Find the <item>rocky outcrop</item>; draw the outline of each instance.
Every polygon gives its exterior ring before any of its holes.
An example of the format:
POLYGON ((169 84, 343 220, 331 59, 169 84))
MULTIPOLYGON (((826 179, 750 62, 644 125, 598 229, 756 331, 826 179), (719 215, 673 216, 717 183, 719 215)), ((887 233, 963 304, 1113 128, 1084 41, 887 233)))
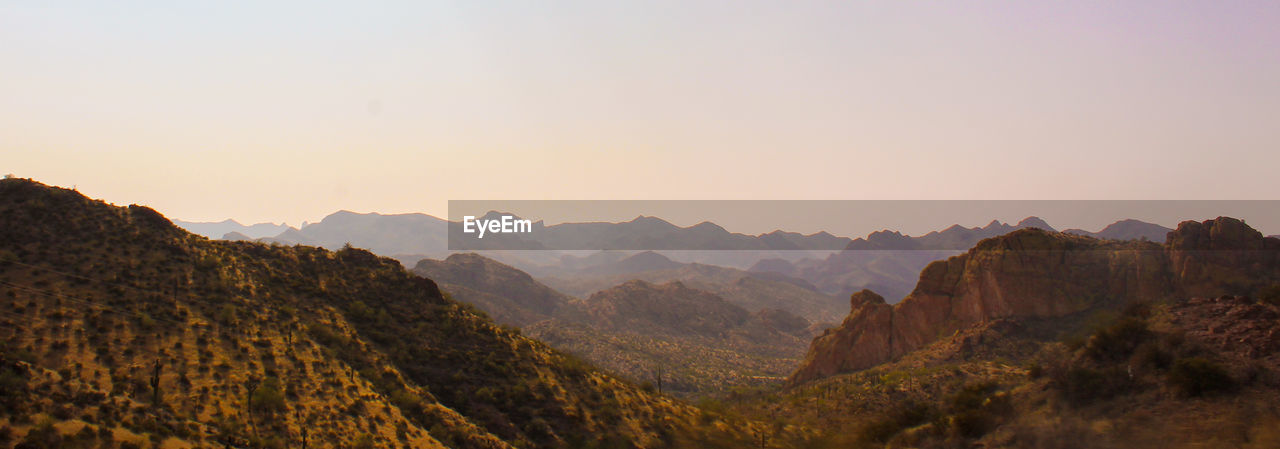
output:
POLYGON ((792 375, 791 382, 797 383, 845 372, 868 368, 878 361, 886 361, 898 355, 894 340, 894 308, 886 303, 882 297, 868 289, 851 295, 851 312, 838 328, 829 329, 814 339, 804 362, 796 373, 792 375))
POLYGON ((1264 237, 1241 220, 1220 216, 1218 219, 1201 222, 1188 221, 1180 224, 1177 230, 1169 234, 1167 244, 1173 272, 1187 296, 1250 295, 1260 285, 1267 285, 1268 281, 1275 282, 1280 276, 1280 239, 1264 237))
POLYGON ((1266 239, 1239 220, 1222 218, 1201 222, 1184 222, 1168 236, 1168 245, 1139 241, 1108 241, 1035 229, 1024 229, 983 241, 964 254, 929 264, 921 273, 915 289, 901 302, 890 307, 877 295, 867 290, 853 295, 851 312, 841 325, 814 339, 804 363, 789 380, 795 384, 841 372, 861 370, 889 361, 955 332, 991 320, 1010 318, 1047 318, 1064 317, 1103 308, 1117 307, 1136 300, 1152 300, 1201 295, 1207 291, 1251 293, 1280 279, 1276 255, 1280 253, 1280 240, 1266 239))

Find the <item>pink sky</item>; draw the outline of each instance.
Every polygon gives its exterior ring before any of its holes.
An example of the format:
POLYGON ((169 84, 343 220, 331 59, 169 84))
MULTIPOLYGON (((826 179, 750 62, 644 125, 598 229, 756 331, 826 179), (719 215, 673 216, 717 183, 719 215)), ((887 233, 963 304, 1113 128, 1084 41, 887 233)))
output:
POLYGON ((449 199, 1274 199, 1276 167, 1280 166, 1280 2, 847 2, 851 4, 780 2, 558 3, 554 7, 514 3, 347 5, 221 3, 198 6, 73 4, 54 7, 23 1, 0 4, 0 171, 69 187, 118 204, 141 203, 185 220, 314 221, 335 210, 444 213, 449 199))

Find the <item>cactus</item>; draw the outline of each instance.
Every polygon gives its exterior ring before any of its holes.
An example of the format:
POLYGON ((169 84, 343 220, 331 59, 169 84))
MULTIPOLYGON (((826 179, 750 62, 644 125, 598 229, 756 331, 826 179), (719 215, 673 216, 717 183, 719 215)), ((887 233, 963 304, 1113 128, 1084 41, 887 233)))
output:
POLYGON ((152 388, 152 405, 156 407, 161 407, 161 397, 160 378, 162 367, 161 360, 157 359, 154 364, 153 373, 150 380, 150 384, 152 388))

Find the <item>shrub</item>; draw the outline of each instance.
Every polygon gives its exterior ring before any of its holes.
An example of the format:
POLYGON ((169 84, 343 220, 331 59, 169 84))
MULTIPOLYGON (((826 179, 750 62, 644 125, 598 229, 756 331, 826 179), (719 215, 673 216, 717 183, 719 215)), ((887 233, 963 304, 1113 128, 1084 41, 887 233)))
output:
POLYGON ((1088 341, 1085 347, 1085 354, 1094 360, 1120 361, 1129 357, 1139 345, 1148 340, 1151 334, 1145 321, 1131 316, 1124 316, 1111 325, 1097 331, 1088 341))
POLYGON ((1078 406, 1086 405, 1098 400, 1111 398, 1129 391, 1133 387, 1125 370, 1116 367, 1098 370, 1085 367, 1074 367, 1066 371, 1057 381, 1063 398, 1073 405, 1078 406))
POLYGON ((997 385, 993 382, 982 382, 968 385, 952 395, 949 402, 954 414, 951 419, 951 425, 954 432, 959 436, 965 438, 978 438, 995 428, 1005 416, 1012 412, 1012 407, 1007 395, 997 394, 997 385))
POLYGON ((869 443, 884 443, 903 430, 912 427, 928 422, 937 417, 937 411, 931 404, 914 401, 907 401, 891 409, 882 416, 866 423, 858 430, 858 440, 869 443))
POLYGON ((285 399, 280 387, 280 383, 278 379, 272 377, 267 379, 259 386, 255 389, 252 395, 250 405, 253 411, 271 414, 285 410, 285 399))
POLYGON ((50 419, 45 419, 29 430, 19 447, 25 444, 33 447, 42 448, 46 448, 61 447, 63 439, 50 419))
POLYGON ((1234 388, 1235 382, 1223 367, 1209 360, 1197 356, 1175 360, 1169 373, 1169 380, 1173 387, 1186 396, 1195 397, 1228 390, 1234 388))
POLYGON ((375 446, 373 438, 370 434, 365 433, 357 437, 353 445, 354 449, 373 449, 375 446))

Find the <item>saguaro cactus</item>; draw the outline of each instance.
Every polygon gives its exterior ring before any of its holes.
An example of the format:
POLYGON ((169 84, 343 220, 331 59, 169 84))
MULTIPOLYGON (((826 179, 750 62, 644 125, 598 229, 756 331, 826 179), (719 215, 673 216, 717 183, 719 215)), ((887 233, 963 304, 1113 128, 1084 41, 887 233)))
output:
POLYGON ((150 380, 150 385, 152 389, 152 402, 153 406, 158 407, 161 405, 161 397, 162 399, 160 384, 160 377, 162 369, 162 363, 158 358, 154 364, 153 373, 150 380))

